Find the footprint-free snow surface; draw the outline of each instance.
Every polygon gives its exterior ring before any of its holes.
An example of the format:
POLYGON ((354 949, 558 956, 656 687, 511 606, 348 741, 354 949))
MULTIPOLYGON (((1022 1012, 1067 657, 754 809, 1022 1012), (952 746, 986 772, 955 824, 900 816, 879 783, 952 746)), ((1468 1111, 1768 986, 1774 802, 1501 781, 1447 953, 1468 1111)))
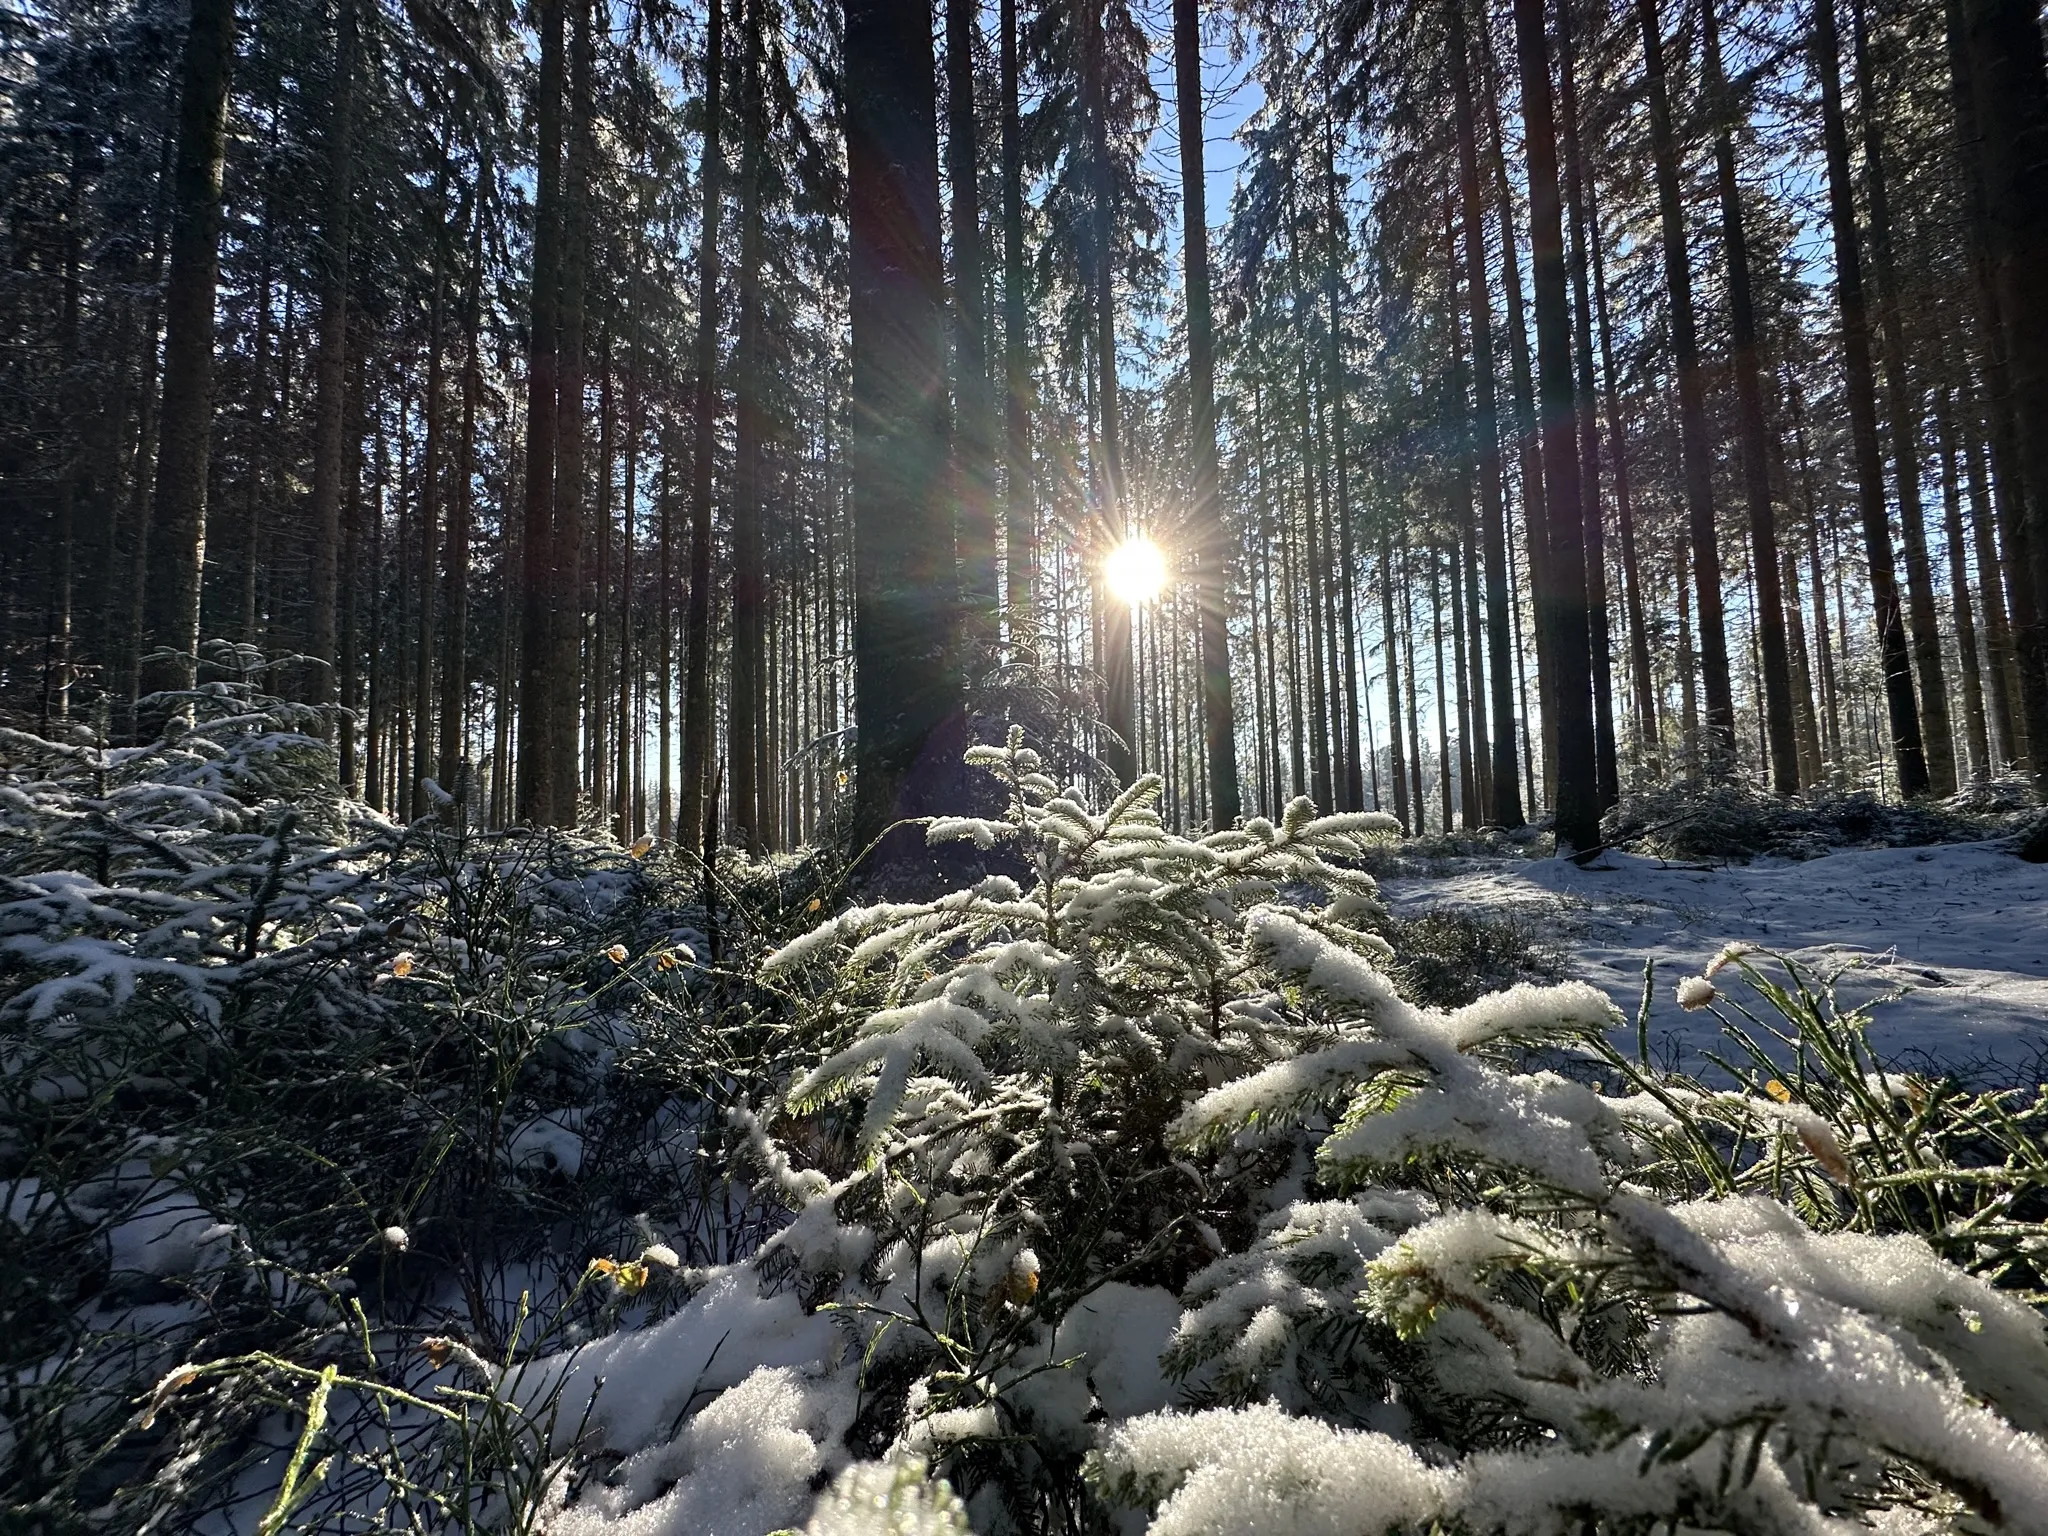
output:
POLYGON ((1774 949, 1829 973, 1853 964, 1838 990, 1845 1002, 1902 993, 1877 1008, 1869 1037, 1881 1057, 1984 1078, 2038 1077, 2048 1057, 2048 867, 2023 863, 2001 842, 1845 851, 1806 861, 1759 860, 1751 864, 1708 868, 1613 852, 1585 870, 1565 860, 1457 859, 1439 875, 1389 878, 1382 894, 1405 917, 1445 903, 1517 918, 1552 937, 1573 974, 1599 986, 1634 1020, 1646 958, 1657 962, 1650 1030, 1653 1051, 1672 1065, 1698 1069, 1701 1049, 1717 1049, 1719 1027, 1711 1012, 1685 1013, 1674 1000, 1676 982, 1701 970, 1724 944, 1739 940, 1774 949))

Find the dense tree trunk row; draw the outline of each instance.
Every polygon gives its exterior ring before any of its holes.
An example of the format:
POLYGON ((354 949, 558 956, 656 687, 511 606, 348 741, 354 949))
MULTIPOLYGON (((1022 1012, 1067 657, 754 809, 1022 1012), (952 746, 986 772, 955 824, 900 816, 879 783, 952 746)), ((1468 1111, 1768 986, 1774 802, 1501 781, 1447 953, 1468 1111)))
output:
POLYGON ((1066 774, 1160 772, 1168 815, 1184 824, 1276 813, 1293 794, 1447 829, 1549 821, 1562 848, 1590 851, 1619 799, 1682 777, 1942 795, 2020 766, 2048 791, 2048 307, 2048 102, 2037 13, 2012 1, 1815 0, 1794 12, 1536 0, 1251 19, 1262 94, 1224 225, 1212 229, 1202 7, 1179 0, 1160 39, 1123 0, 1004 0, 992 18, 949 0, 942 43, 903 0, 850 0, 842 34, 772 0, 699 4, 631 28, 598 0, 535 0, 525 19, 385 13, 344 0, 301 16, 192 0, 186 31, 118 88, 81 85, 86 13, 41 18, 12 105, 0 475, 32 515, 0 560, 0 709, 41 729, 155 729, 149 692, 257 677, 324 710, 342 774, 391 815, 457 814, 778 851, 842 823, 872 831, 965 794, 949 761, 971 730, 1019 722, 1066 774), (1140 531, 1164 545, 1174 580, 1158 598, 1127 602, 1102 580, 1110 549, 1140 531), (1166 123, 1145 57, 1171 48, 1178 187, 1155 185, 1145 149, 1166 123), (1778 195, 1792 166, 1828 193, 1814 219, 1778 195), (1803 236, 1828 242, 1820 269, 1794 259, 1803 236), (500 63, 530 38, 533 70, 500 63))

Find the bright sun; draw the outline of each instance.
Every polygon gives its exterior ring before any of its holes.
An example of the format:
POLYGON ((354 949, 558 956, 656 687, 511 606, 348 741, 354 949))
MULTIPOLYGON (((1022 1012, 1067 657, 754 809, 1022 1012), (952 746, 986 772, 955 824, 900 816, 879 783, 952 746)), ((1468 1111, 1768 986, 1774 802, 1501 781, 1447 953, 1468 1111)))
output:
POLYGON ((1104 563, 1104 580, 1109 591, 1118 600, 1131 607, 1141 606, 1155 599, 1166 585, 1168 572, 1164 552, 1149 538, 1141 535, 1127 540, 1110 551, 1104 563))

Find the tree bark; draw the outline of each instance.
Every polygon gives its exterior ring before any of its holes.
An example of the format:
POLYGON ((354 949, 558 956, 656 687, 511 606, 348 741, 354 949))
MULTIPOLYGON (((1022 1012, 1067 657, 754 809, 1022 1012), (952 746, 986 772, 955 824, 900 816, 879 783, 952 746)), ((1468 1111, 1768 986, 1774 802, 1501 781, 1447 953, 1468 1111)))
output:
POLYGON ((751 853, 763 853, 766 808, 759 803, 766 630, 763 516, 762 292, 765 234, 762 204, 767 125, 762 95, 764 78, 762 0, 750 0, 743 14, 741 110, 740 261, 738 276, 739 333, 734 361, 736 424, 734 445, 732 614, 729 665, 727 790, 732 840, 751 853))
POLYGON ((1213 334, 1206 207, 1199 0, 1173 0, 1175 86, 1183 204, 1183 249, 1194 504, 1189 513, 1195 544, 1198 659, 1204 751, 1213 826, 1220 829, 1238 821, 1241 811, 1227 627, 1230 589, 1227 568, 1228 536, 1223 517, 1217 443, 1213 334))
POLYGON ((854 413, 850 457, 855 550, 856 768, 856 822, 872 836, 898 815, 918 813, 926 798, 907 782, 921 757, 942 725, 957 712, 957 682, 950 662, 947 612, 953 577, 944 495, 947 454, 943 391, 946 363, 934 60, 929 9, 906 0, 845 0, 844 84, 850 211, 852 395, 863 407, 854 413))
MULTIPOLYGON (((1089 279, 1092 289, 1100 464, 1095 466, 1099 550, 1103 555, 1126 537, 1123 489, 1120 384, 1117 368, 1115 269, 1115 193, 1109 143, 1105 0, 1080 0, 1081 92, 1091 180, 1089 279)), ((1132 666, 1134 621, 1131 609, 1103 590, 1098 574, 1096 585, 1102 608, 1105 743, 1102 758, 1119 785, 1131 783, 1138 771, 1132 666)))
POLYGON ((1411 836, 1420 831, 1419 823, 1410 819, 1408 782, 1404 759, 1402 696, 1399 677, 1398 643, 1394 596, 1395 574, 1390 540, 1383 524, 1379 544, 1382 624, 1390 752, 1390 772, 1393 783, 1396 816, 1411 836))
POLYGON ((1998 302, 2017 446, 2019 489, 2005 533, 2013 576, 2009 593, 2028 741, 2028 763, 2037 798, 2048 800, 2048 284, 2041 279, 2048 266, 2048 84, 2038 10, 2029 0, 1960 0, 1983 193, 1985 254, 1998 302))
POLYGON ((693 415, 691 524, 685 642, 684 729, 677 825, 679 839, 694 853, 706 857, 704 796, 713 756, 713 722, 710 684, 712 497, 718 399, 720 230, 722 203, 723 0, 706 0, 707 29, 704 95, 705 126, 700 165, 701 198, 693 415))
POLYGON ((1671 343, 1678 384, 1681 467, 1697 599, 1699 662, 1705 697, 1704 768, 1711 775, 1733 768, 1734 709, 1726 639, 1721 568, 1712 492, 1712 470, 1703 374, 1696 328, 1688 238, 1656 0, 1635 0, 1646 60, 1646 81, 1672 336, 1671 343))
POLYGON ((170 265, 165 291, 164 377, 144 608, 145 644, 175 653, 171 658, 144 662, 140 684, 144 693, 190 688, 195 679, 206 541, 207 499, 213 401, 213 345, 227 102, 235 55, 235 0, 192 0, 183 56, 175 163, 170 265))
MULTIPOLYGON (((1519 485, 1532 588, 1536 584, 1548 546, 1543 527, 1544 492, 1529 335, 1516 242, 1513 201, 1506 166, 1499 106, 1503 95, 1494 67, 1492 43, 1482 36, 1479 50, 1483 65, 1483 98, 1488 114, 1489 150, 1501 237, 1502 282, 1508 323, 1519 485)), ((1538 625, 1535 641, 1540 742, 1543 771, 1541 799, 1533 771, 1534 753, 1525 747, 1525 768, 1529 769, 1529 807, 1532 813, 1552 798, 1555 779, 1555 712, 1550 699, 1552 680, 1545 655, 1549 634, 1538 625)))
POLYGON ((1839 46, 1832 0, 1815 0, 1812 50, 1822 87, 1822 107, 1838 300, 1858 502, 1866 545, 1890 734, 1902 793, 1909 798, 1926 793, 1930 787, 1901 608, 1883 484, 1868 317, 1861 276, 1861 254, 1840 85, 1839 46))
POLYGON ((1511 671, 1513 650, 1506 571, 1506 527, 1491 306, 1487 276, 1486 241, 1464 0, 1446 0, 1448 47, 1458 145, 1464 264, 1474 360, 1474 406, 1471 430, 1478 473, 1486 590, 1488 666, 1492 714, 1492 822, 1512 830, 1525 824, 1516 759, 1516 720, 1511 671))
POLYGON ((455 471, 449 497, 444 576, 445 588, 439 774, 441 786, 469 808, 469 785, 465 779, 470 545, 473 520, 477 413, 482 394, 481 303, 488 193, 493 181, 491 149, 485 139, 474 189, 470 246, 463 301, 464 351, 455 471))
POLYGON ((1613 707, 1605 553, 1605 524, 1600 492, 1599 412, 1593 358, 1593 325, 1589 292, 1587 245, 1598 237, 1590 221, 1590 176, 1581 157, 1572 10, 1573 0, 1558 0, 1559 79, 1565 161, 1577 390, 1577 423, 1589 656, 1592 670, 1597 790, 1602 810, 1619 803, 1620 787, 1613 707))
POLYGON ((1657 694, 1653 679, 1629 474, 1626 417, 1621 404, 1608 307, 1604 252, 1596 187, 1588 183, 1588 225, 1591 230, 1593 290, 1613 473, 1617 525, 1622 561, 1622 582, 1637 716, 1638 752, 1653 765, 1659 734, 1657 694))
POLYGON ((534 249, 530 307, 524 506, 516 816, 531 825, 549 825, 557 819, 553 763, 556 705, 548 671, 555 611, 559 603, 554 517, 559 328, 558 305, 562 234, 562 102, 564 78, 564 0, 533 0, 540 48, 534 107, 537 147, 534 249))
POLYGON ((1031 377, 1024 247, 1023 160, 1018 43, 1018 0, 1000 0, 1000 63, 1002 106, 1003 257, 1005 420, 1005 605, 1013 651, 1032 628, 1032 597, 1037 576, 1036 523, 1030 426, 1031 377))
POLYGON ((1731 124, 1735 109, 1722 66, 1716 0, 1703 0, 1703 44, 1707 90, 1714 118, 1716 170, 1725 257, 1728 270, 1731 335, 1744 491, 1749 515, 1752 567, 1755 577, 1768 764, 1774 789, 1781 795, 1794 794, 1801 786, 1785 612, 1769 466, 1769 449, 1747 242, 1738 182, 1731 124))
POLYGON ((1950 596, 1965 706, 1965 731, 1972 776, 1981 782, 1993 775, 1984 684, 1977 643, 1977 629, 1969 588, 1966 538, 1963 523, 1960 479, 1952 397, 1946 385, 1937 390, 1935 405, 1950 596))
POLYGON ((1530 200, 1530 220, 1541 405, 1540 424, 1549 547, 1538 587, 1539 600, 1547 599, 1558 738, 1555 825, 1558 851, 1587 854, 1599 844, 1601 810, 1598 791, 1579 462, 1575 431, 1576 389, 1572 371, 1563 221, 1549 55, 1541 0, 1514 0, 1514 18, 1520 73, 1530 200))
POLYGON ((1340 264, 1348 245, 1348 223, 1344 216, 1335 149, 1335 111, 1332 107, 1323 114, 1323 167, 1327 246, 1324 280, 1328 324, 1326 344, 1327 433, 1335 474, 1335 517, 1339 562, 1334 594, 1340 621, 1333 631, 1342 686, 1345 749, 1342 755, 1344 809, 1360 810, 1364 805, 1358 666, 1356 570, 1357 559, 1347 435, 1347 377, 1344 359, 1340 264))
POLYGON ((442 142, 432 203, 434 223, 427 336, 428 366, 424 407, 425 440, 419 485, 417 543, 411 557, 418 592, 412 704, 413 748, 409 774, 399 799, 414 817, 428 810, 423 784, 436 769, 433 750, 435 697, 434 682, 439 507, 443 488, 441 460, 445 433, 444 320, 447 265, 445 199, 452 145, 452 123, 442 142))
POLYGON ((594 47, 591 0, 567 0, 573 6, 568 61, 568 107, 564 138, 559 315, 559 361, 553 527, 558 596, 551 633, 548 671, 556 730, 549 755, 554 825, 573 826, 578 818, 582 773, 579 749, 584 611, 582 600, 586 447, 585 405, 589 278, 591 247, 590 190, 594 167, 594 47))
POLYGON ((1802 786, 1818 784, 1823 774, 1823 756, 1811 670, 1808 659, 1796 552, 1790 547, 1782 549, 1780 563, 1788 659, 1792 677, 1794 720, 1802 786))
POLYGON ((995 467, 997 444, 989 370, 985 280, 978 187, 979 165, 974 93, 974 59, 978 38, 978 0, 946 0, 947 170, 951 199, 954 428, 953 441, 957 556, 959 561, 963 655, 976 670, 991 665, 998 640, 1001 599, 998 564, 1000 550, 995 467))
POLYGON ((1976 595, 1983 611, 1986 662, 1988 673, 1988 721, 1997 771, 2001 771, 2018 757, 2017 728, 2019 690, 2004 596, 2004 581, 1996 545, 1996 512, 1983 428, 1974 382, 1966 369, 1962 375, 1963 446, 1970 499, 1970 535, 1977 568, 1976 595))
POLYGON ((309 512, 312 528, 310 580, 311 596, 309 699, 318 706, 330 703, 335 695, 338 558, 346 383, 347 298, 354 153, 353 102, 358 26, 356 0, 340 0, 329 126, 325 224, 318 256, 321 291, 315 382, 313 472, 309 512))
POLYGON ((1893 454, 1894 476, 1907 575, 1909 640, 1918 685, 1924 753, 1931 792, 1940 797, 1954 794, 1957 784, 1954 741, 1926 533, 1921 487, 1920 402, 1912 382, 1901 316, 1901 297, 1895 264, 1884 150, 1877 115, 1878 98, 1866 40, 1863 0, 1852 0, 1852 40, 1859 98, 1869 216, 1868 244, 1877 294, 1882 369, 1893 454))

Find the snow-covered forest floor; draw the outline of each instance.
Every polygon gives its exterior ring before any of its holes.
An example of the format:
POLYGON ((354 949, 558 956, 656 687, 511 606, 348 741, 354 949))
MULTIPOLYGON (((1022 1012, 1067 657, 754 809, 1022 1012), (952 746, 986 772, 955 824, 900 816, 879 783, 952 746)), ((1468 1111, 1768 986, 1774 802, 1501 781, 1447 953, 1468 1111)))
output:
POLYGON ((946 894, 871 905, 833 849, 704 870, 652 840, 465 830, 452 800, 404 827, 345 797, 310 713, 239 682, 182 696, 194 719, 135 749, 0 735, 0 1528, 278 1535, 372 1528, 574 1536, 910 1536, 1523 1533, 2048 1531, 2048 1095, 2041 1091, 2048 873, 2016 856, 2024 808, 1892 807, 1854 793, 1784 805, 1733 787, 1625 805, 1610 853, 1585 869, 1494 833, 1409 842, 1379 813, 1319 816, 1308 802, 1205 838, 1169 828, 1152 778, 1119 793, 1055 781, 1020 736, 967 755, 1001 815, 929 823, 946 894), (1634 1025, 1645 960, 1657 963, 1645 1047, 1634 1025), (1702 841, 1764 855, 1739 865, 1702 856, 1702 841))
POLYGON ((1913 1067, 1994 1080, 2037 1080, 2048 1048, 2048 869, 2016 859, 2010 838, 1964 844, 1840 849, 1812 859, 1764 857, 1745 863, 1670 860, 1613 850, 1585 869, 1566 860, 1456 855, 1428 862, 1425 872, 1382 880, 1383 895, 1400 918, 1444 908, 1511 921, 1557 959, 1564 973, 1599 986, 1633 1022, 1640 1003, 1645 961, 1656 962, 1649 1028, 1652 1049, 1666 1065, 1699 1070, 1702 1052, 1721 1048, 1720 1022, 1710 1013, 1682 1011, 1673 992, 1678 978, 1700 972, 1726 943, 1747 942, 1784 953, 1821 971, 1842 970, 1841 994, 1851 1002, 1897 995, 1874 1011, 1869 1038, 1880 1055, 1913 1067))

